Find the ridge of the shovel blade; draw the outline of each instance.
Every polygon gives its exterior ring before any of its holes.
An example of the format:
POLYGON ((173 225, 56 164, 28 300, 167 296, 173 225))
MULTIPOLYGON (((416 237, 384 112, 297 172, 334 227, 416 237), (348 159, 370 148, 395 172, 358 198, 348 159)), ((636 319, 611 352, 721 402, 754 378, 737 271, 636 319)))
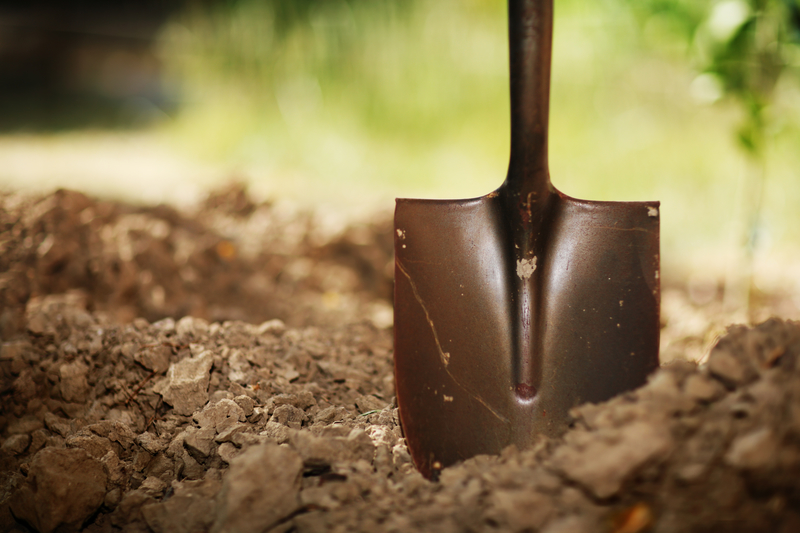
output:
POLYGON ((395 215, 395 375, 401 422, 414 463, 428 478, 441 468, 481 453, 497 453, 510 443, 526 447, 540 434, 553 435, 563 430, 570 408, 586 401, 601 401, 642 384, 647 374, 658 366, 659 289, 658 274, 658 203, 583 202, 559 194, 551 215, 541 230, 550 234, 538 265, 539 323, 532 325, 535 354, 514 354, 514 337, 521 330, 513 311, 517 288, 514 249, 500 199, 494 194, 471 200, 398 200, 395 215), (521 400, 515 393, 514 369, 520 357, 536 357, 541 373, 535 397, 521 400))

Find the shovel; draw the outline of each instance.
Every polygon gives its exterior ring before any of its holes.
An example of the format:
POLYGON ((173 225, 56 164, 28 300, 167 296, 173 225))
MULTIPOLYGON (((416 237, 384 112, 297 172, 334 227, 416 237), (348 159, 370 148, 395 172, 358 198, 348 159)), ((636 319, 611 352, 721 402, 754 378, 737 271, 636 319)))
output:
POLYGON ((528 447, 541 435, 556 436, 567 427, 569 409, 585 402, 600 402, 641 385, 658 365, 660 287, 659 276, 659 202, 589 202, 568 197, 551 186, 548 169, 547 142, 552 24, 552 0, 509 0, 511 119, 511 153, 507 178, 498 189, 483 197, 460 200, 397 199, 395 215, 395 382, 401 424, 414 464, 427 478, 436 478, 440 469, 479 454, 496 454, 509 445, 528 447))

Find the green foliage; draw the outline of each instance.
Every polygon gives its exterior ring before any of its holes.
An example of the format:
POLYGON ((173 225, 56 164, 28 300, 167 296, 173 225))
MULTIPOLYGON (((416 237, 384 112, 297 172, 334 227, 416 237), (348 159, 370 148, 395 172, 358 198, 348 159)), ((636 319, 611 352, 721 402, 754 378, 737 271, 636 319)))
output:
POLYGON ((768 112, 778 80, 785 74, 798 75, 798 66, 793 59, 800 45, 800 0, 628 0, 644 31, 657 20, 675 30, 670 37, 687 42, 687 53, 697 69, 706 75, 698 80, 710 101, 726 95, 740 103, 745 117, 738 131, 738 138, 742 147, 755 158, 762 157, 764 150, 764 138, 769 126, 768 112))
POLYGON ((503 62, 505 47, 485 38, 504 28, 503 11, 485 0, 472 0, 456 7, 452 2, 337 0, 304 0, 300 2, 273 0, 241 0, 214 7, 197 6, 167 31, 164 50, 169 68, 184 87, 185 100, 209 107, 236 99, 248 102, 253 129, 273 122, 299 123, 304 121, 353 123, 379 136, 395 136, 399 133, 422 143, 444 133, 447 119, 471 113, 471 108, 483 98, 496 97, 495 79, 473 68, 477 64, 502 74, 507 70, 503 62), (455 76, 436 77, 446 64, 455 76), (488 54, 490 61, 479 61, 488 54), (470 17, 468 24, 460 17, 470 17))
MULTIPOLYGON (((181 108, 175 117, 162 125, 167 137, 187 153, 248 178, 256 194, 338 205, 361 200, 388 207, 396 196, 460 198, 487 193, 503 180, 508 165, 509 129, 506 2, 494 0, 303 0, 239 0, 226 3, 195 4, 170 24, 163 37, 162 59, 180 94, 181 108)), ((735 187, 730 186, 742 167, 729 133, 741 115, 740 100, 711 68, 713 56, 705 28, 714 4, 709 0, 556 0, 550 132, 550 163, 554 184, 568 195, 596 200, 663 200, 662 233, 663 248, 699 246, 723 240, 720 221, 729 219, 735 187)), ((800 187, 793 172, 800 164, 796 148, 800 134, 789 126, 771 171, 782 188, 766 193, 771 217, 796 216, 800 187)), ((783 111, 800 93, 779 83, 775 93, 785 97, 783 111)), ((754 147, 770 126, 769 119, 748 134, 754 147)), ((783 77, 800 58, 788 52, 783 77)), ((761 105, 753 115, 770 118, 770 107, 761 105)), ((777 117, 785 126, 797 107, 777 117)), ((800 224, 780 225, 800 236, 800 224)))

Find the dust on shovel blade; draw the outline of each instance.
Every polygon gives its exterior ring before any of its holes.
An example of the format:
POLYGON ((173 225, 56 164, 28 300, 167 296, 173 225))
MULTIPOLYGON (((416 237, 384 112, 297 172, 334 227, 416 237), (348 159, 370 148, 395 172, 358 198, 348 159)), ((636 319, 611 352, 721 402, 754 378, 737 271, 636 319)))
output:
POLYGON ((395 214, 395 377, 401 424, 416 466, 426 477, 434 477, 441 468, 475 455, 497 453, 510 444, 525 448, 540 434, 555 435, 565 428, 570 408, 585 402, 598 402, 641 385, 658 364, 660 282, 659 277, 659 202, 598 202, 578 200, 562 194, 551 185, 547 165, 547 137, 552 1, 511 0, 509 4, 512 122, 512 156, 507 179, 498 190, 480 198, 461 200, 398 199, 395 214))

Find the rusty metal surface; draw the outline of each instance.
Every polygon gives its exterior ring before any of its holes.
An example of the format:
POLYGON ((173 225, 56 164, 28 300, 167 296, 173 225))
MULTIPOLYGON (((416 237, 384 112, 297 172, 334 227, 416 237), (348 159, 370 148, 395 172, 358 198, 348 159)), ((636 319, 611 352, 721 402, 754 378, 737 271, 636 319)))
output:
POLYGON ((552 16, 552 0, 509 0, 512 124, 511 157, 507 179, 497 191, 477 199, 457 200, 398 199, 395 214, 395 375, 401 422, 415 464, 426 477, 433 477, 443 467, 478 454, 497 453, 510 443, 525 448, 540 434, 554 435, 563 429, 570 408, 584 402, 598 402, 641 385, 658 364, 659 316, 659 202, 592 202, 567 197, 551 186, 547 164, 547 134, 552 16))

